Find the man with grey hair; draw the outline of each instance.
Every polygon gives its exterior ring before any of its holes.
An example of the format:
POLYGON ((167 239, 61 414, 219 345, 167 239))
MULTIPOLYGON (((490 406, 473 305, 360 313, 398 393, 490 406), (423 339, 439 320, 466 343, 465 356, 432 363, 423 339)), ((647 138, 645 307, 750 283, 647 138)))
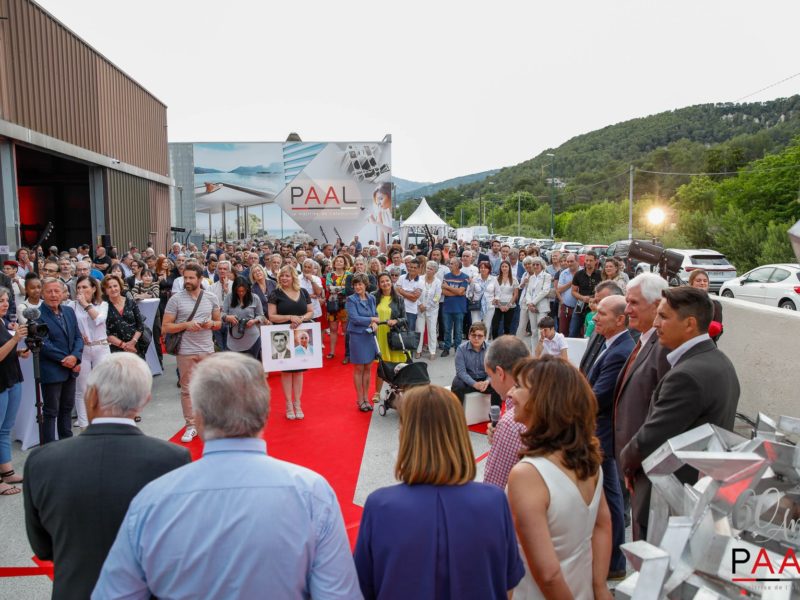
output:
POLYGON ((262 363, 242 354, 230 352, 211 356, 191 382, 191 393, 195 401, 198 429, 205 442, 202 458, 151 483, 133 500, 100 576, 92 598, 185 598, 192 597, 225 598, 362 598, 339 505, 331 486, 319 475, 303 467, 269 457, 262 434, 269 411, 269 388, 265 386, 262 363), (175 556, 182 557, 176 572, 175 556))
MULTIPOLYGON (((621 371, 615 383, 613 416, 614 440, 614 453, 619 468, 622 451, 645 422, 654 391, 659 381, 670 368, 667 358, 668 350, 661 345, 655 332, 654 323, 663 290, 668 288, 667 282, 656 274, 643 273, 630 280, 626 290, 626 314, 631 328, 640 332, 641 336, 621 371)), ((634 482, 632 513, 633 526, 632 531, 634 540, 646 539, 646 531, 649 508, 649 481, 640 469, 632 478, 634 482)))
POLYGON ((148 482, 191 461, 188 451, 174 444, 146 436, 136 427, 134 419, 150 399, 152 376, 146 363, 134 353, 121 352, 112 355, 94 367, 88 379, 85 399, 90 425, 80 436, 34 449, 26 461, 24 499, 26 526, 29 542, 37 557, 55 562, 52 598, 89 598, 104 561, 113 543, 131 500, 148 482))

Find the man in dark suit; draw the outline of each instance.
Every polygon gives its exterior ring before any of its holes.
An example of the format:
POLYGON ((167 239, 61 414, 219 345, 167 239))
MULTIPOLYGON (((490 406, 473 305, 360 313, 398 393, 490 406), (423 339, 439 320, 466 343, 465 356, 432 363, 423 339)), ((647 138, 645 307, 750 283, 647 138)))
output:
MULTIPOLYGON (((713 317, 713 304, 705 291, 689 287, 664 289, 654 325, 662 346, 670 350, 666 358, 672 367, 657 385, 644 423, 623 449, 621 455, 621 466, 627 483, 633 481, 641 470, 641 462, 671 438, 704 424, 712 424, 729 430, 733 429, 740 391, 740 387, 734 366, 709 337, 708 329, 713 317)), ((696 483, 697 472, 687 466, 675 474, 684 483, 696 483)))
POLYGON ((64 439, 72 436, 72 425, 71 416, 75 401, 75 387, 84 345, 73 308, 60 305, 63 298, 62 283, 56 278, 44 278, 43 283, 43 303, 41 307, 41 322, 47 325, 49 332, 42 345, 40 357, 44 423, 44 439, 39 442, 44 444, 54 441, 57 426, 59 439, 64 439))
POLYGON ((79 437, 34 449, 25 463, 24 505, 28 539, 37 557, 55 562, 53 598, 89 598, 132 498, 149 482, 170 471, 190 462, 190 455, 186 449, 167 442, 147 437, 135 426, 134 419, 150 398, 152 376, 145 362, 132 353, 116 353, 94 368, 88 379, 85 400, 91 424, 79 437))
MULTIPOLYGON (((614 451, 618 469, 621 465, 621 452, 645 421, 653 392, 658 382, 669 369, 669 364, 666 359, 667 350, 661 346, 653 325, 661 299, 661 292, 667 288, 667 281, 654 274, 645 272, 629 282, 626 293, 627 306, 625 311, 630 327, 641 333, 640 338, 617 379, 614 395, 613 425, 614 429, 614 451)), ((634 489, 631 506, 633 540, 645 539, 649 505, 649 481, 640 471, 634 476, 634 489)))
POLYGON ((595 331, 605 339, 599 354, 592 365, 588 367, 588 380, 597 398, 598 406, 596 433, 603 450, 603 486, 612 521, 612 553, 609 571, 609 578, 618 579, 624 578, 626 573, 625 558, 619 547, 625 542, 624 502, 618 473, 614 457, 612 415, 614 390, 617 378, 634 347, 634 342, 627 329, 627 319, 625 315, 626 301, 624 297, 618 295, 605 297, 599 303, 594 317, 595 331))
MULTIPOLYGON (((588 375, 589 369, 594 363, 599 355, 605 342, 605 337, 595 330, 587 343, 587 347, 581 359, 579 368, 584 375, 588 375)), ((624 296, 623 292, 619 285, 613 281, 602 281, 595 289, 595 301, 597 303, 610 296, 624 296)))

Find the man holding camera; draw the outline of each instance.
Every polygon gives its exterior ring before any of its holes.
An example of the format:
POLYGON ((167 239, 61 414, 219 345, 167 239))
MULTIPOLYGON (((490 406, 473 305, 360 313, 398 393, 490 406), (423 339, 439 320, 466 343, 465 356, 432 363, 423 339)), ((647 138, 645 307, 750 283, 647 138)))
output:
MULTIPOLYGON (((42 445, 56 440, 55 435, 57 428, 59 440, 72 437, 72 424, 71 417, 75 402, 76 380, 80 367, 80 363, 84 344, 73 309, 62 304, 62 283, 55 277, 48 277, 43 280, 43 301, 38 326, 47 325, 46 330, 42 332, 43 339, 40 356, 44 424, 42 445)), ((29 335, 33 333, 32 328, 29 324, 29 335)))

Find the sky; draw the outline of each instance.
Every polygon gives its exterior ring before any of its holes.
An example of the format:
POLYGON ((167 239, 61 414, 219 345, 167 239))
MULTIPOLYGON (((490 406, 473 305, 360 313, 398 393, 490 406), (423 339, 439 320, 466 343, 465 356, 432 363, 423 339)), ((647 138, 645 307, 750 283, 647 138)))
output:
POLYGON ((290 132, 298 132, 304 141, 378 141, 392 134, 392 175, 423 183, 520 163, 579 134, 633 118, 700 103, 765 100, 797 94, 800 89, 800 76, 750 96, 754 92, 800 72, 800 59, 796 47, 800 2, 707 0, 568 1, 564 2, 443 0, 381 2, 313 0, 281 1, 140 0, 122 3, 105 0, 38 0, 42 6, 168 106, 169 141, 283 141, 290 132))

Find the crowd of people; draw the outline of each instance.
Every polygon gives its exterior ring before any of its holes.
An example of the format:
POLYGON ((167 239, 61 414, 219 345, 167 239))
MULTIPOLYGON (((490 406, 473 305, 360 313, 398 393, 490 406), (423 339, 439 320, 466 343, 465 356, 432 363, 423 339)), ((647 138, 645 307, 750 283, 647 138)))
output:
MULTIPOLYGON (((36 269, 24 248, 6 264, 0 290, 0 316, 17 315, 0 334, 0 466, 3 494, 18 493, 21 479, 10 463, 10 433, 19 393, 19 341, 26 336, 26 309, 38 307, 51 332, 42 350, 46 437, 25 464, 25 505, 29 538, 38 557, 55 560, 54 596, 67 598, 75 588, 92 597, 250 597, 269 589, 275 597, 329 598, 486 597, 610 597, 606 581, 624 576, 627 567, 620 548, 630 518, 635 539, 647 539, 650 486, 641 462, 671 437, 707 422, 732 430, 739 389, 734 367, 715 344, 722 331, 721 306, 707 295, 708 277, 695 270, 690 286, 670 289, 662 278, 648 272, 629 279, 620 263, 588 253, 581 268, 576 255, 553 252, 545 262, 536 246, 514 249, 494 241, 486 251, 476 241, 432 244, 429 252, 392 245, 387 252, 355 238, 350 244, 311 241, 294 244, 250 240, 236 244, 174 245, 166 255, 134 248, 121 255, 114 247, 90 257, 84 247, 40 258, 36 269), (337 360, 336 344, 343 343, 342 362, 352 364, 357 409, 368 413, 377 400, 382 382, 370 380, 376 356, 392 362, 454 356, 451 390, 428 384, 407 390, 399 404, 400 436, 395 475, 401 484, 373 492, 366 501, 354 556, 350 552, 337 498, 322 476, 268 457, 261 436, 269 411, 269 392, 261 363, 260 325, 299 324, 315 320, 323 326, 328 361, 337 360), (168 351, 176 355, 186 443, 199 436, 205 441, 204 457, 191 465, 184 449, 145 439, 134 425, 150 395, 149 370, 141 359, 151 336, 160 350, 162 334, 168 351), (472 391, 486 394, 504 413, 488 430, 490 447, 482 483, 475 482, 476 468, 464 417, 463 398, 472 391), (100 462, 77 482, 59 481, 66 464, 105 452, 125 454, 125 471, 138 473, 121 487, 108 484, 112 458, 100 462), (103 498, 114 504, 99 532, 65 516, 78 511, 89 519, 103 498), (152 333, 144 326, 136 300, 160 299, 152 333), (567 361, 569 336, 587 339, 579 369, 567 361), (395 332, 417 332, 416 346, 399 353, 389 341, 395 332), (71 441, 73 406, 86 432, 71 441), (84 559, 79 554, 88 543, 97 552, 84 559), (153 442, 152 451, 134 449, 153 442)), ((303 371, 280 373, 287 420, 303 419, 303 371)), ((681 471, 681 481, 694 482, 697 471, 681 471)))

